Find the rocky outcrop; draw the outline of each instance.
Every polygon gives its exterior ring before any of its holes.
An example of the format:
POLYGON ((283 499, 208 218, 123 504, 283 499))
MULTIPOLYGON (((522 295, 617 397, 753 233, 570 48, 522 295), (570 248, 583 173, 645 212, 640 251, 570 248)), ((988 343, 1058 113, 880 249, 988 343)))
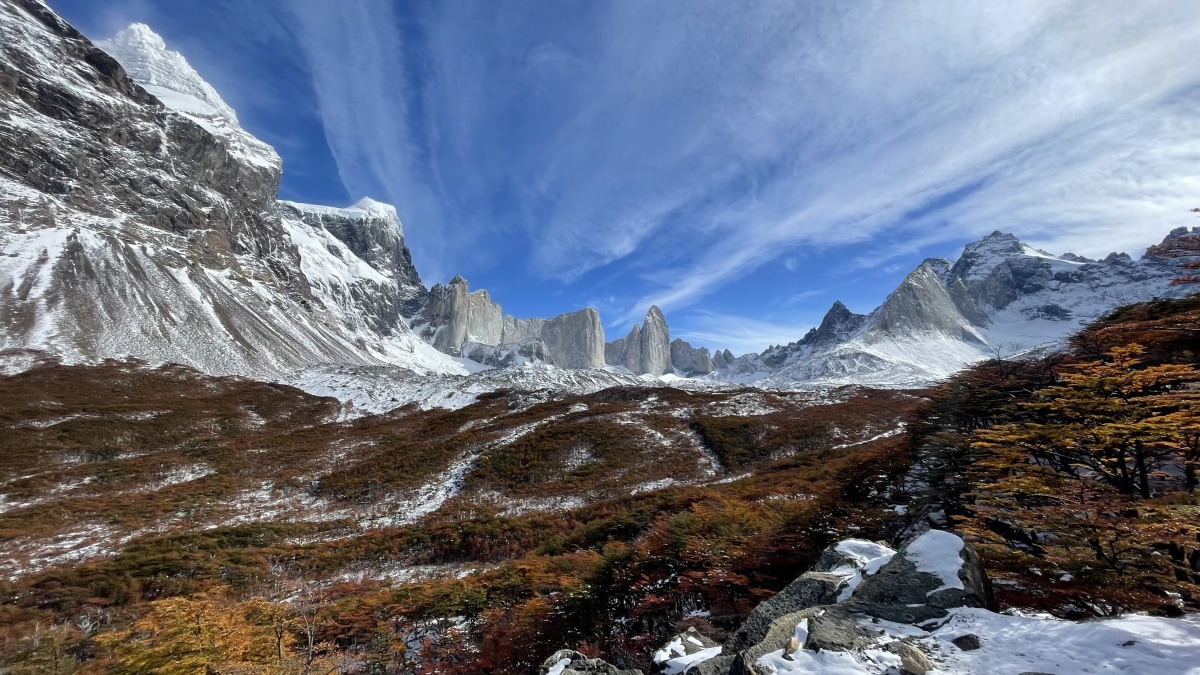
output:
POLYGON ((687 342, 678 338, 670 343, 671 364, 674 371, 688 377, 711 373, 715 368, 707 348, 694 348, 687 342))
POLYGON ((715 353, 712 358, 714 369, 719 370, 727 368, 733 362, 735 358, 731 351, 726 349, 715 353))
POLYGON ((671 372, 670 332, 665 318, 658 306, 651 306, 646 316, 641 333, 641 353, 642 373, 658 375, 671 372))
POLYGON ((593 308, 587 308, 545 320, 542 325, 541 337, 555 365, 568 368, 598 368, 604 366, 604 332, 598 311, 593 308))
POLYGON ((651 306, 642 325, 635 324, 628 335, 618 345, 616 341, 605 346, 604 355, 607 363, 624 367, 634 374, 647 374, 658 375, 672 372, 672 355, 669 328, 661 310, 656 306, 651 306))
POLYGON ((402 225, 393 207, 368 199, 364 199, 349 208, 335 208, 283 201, 279 202, 279 213, 284 226, 302 251, 309 245, 323 248, 322 254, 332 256, 345 267, 339 270, 324 269, 302 256, 301 266, 310 284, 343 310, 343 321, 360 322, 368 329, 382 335, 405 332, 405 319, 421 309, 427 302, 429 294, 421 281, 404 240, 402 225))
POLYGON ((723 650, 721 645, 698 632, 692 627, 670 639, 665 646, 654 653, 652 660, 658 672, 668 675, 678 675, 685 672, 698 672, 700 664, 719 657, 723 650))
POLYGON ((456 276, 447 284, 437 284, 430 291, 427 302, 421 313, 421 319, 424 326, 423 334, 437 349, 452 355, 460 355, 463 347, 468 341, 488 345, 500 345, 503 332, 503 319, 501 306, 493 301, 486 290, 470 291, 468 282, 460 276, 456 276))
POLYGON ((540 338, 529 338, 517 343, 507 343, 499 345, 487 345, 468 341, 461 349, 461 355, 476 362, 496 368, 504 368, 520 366, 530 362, 538 361, 554 365, 554 359, 546 345, 540 338))
POLYGON ((620 669, 600 659, 590 659, 584 655, 574 650, 564 649, 554 653, 542 665, 540 669, 540 675, 644 675, 640 669, 620 669))
POLYGON ((927 260, 914 270, 871 316, 872 322, 865 339, 868 343, 898 337, 910 338, 921 335, 931 335, 944 336, 983 345, 985 341, 959 309, 939 272, 943 270, 935 261, 927 260))
POLYGON ((800 345, 815 348, 835 344, 849 340, 853 336, 862 328, 867 319, 867 315, 852 313, 841 301, 836 301, 827 312, 819 326, 810 330, 800 341, 800 345))
MULTIPOLYGON (((737 651, 729 672, 765 675, 773 671, 772 660, 795 660, 797 650, 853 652, 879 643, 884 634, 875 621, 879 620, 916 626, 947 617, 951 610, 964 607, 995 608, 989 584, 975 551, 955 534, 931 530, 912 540, 892 556, 879 545, 850 539, 826 550, 816 566, 778 595, 761 604, 725 646, 727 652, 737 651), (805 639, 794 642, 796 635, 803 635, 805 639)), ((902 640, 886 646, 914 667, 929 665, 927 657, 902 640)))
POLYGON ((493 301, 486 290, 470 291, 467 280, 457 276, 448 284, 434 286, 420 315, 417 328, 436 348, 448 354, 465 356, 477 360, 469 354, 479 355, 488 364, 511 361, 511 356, 500 356, 505 353, 533 358, 564 368, 596 368, 604 366, 605 354, 604 331, 598 312, 592 307, 547 319, 523 319, 503 315, 501 306, 493 301), (481 350, 479 346, 494 346, 499 350, 481 350), (464 348, 469 343, 474 344, 469 351, 464 348))

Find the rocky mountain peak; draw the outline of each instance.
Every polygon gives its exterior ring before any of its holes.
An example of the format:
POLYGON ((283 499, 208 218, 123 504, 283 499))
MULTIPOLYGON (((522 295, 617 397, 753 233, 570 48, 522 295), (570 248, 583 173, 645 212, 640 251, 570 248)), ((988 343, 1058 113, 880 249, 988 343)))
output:
POLYGON ((836 343, 847 340, 863 326, 868 316, 853 313, 840 301, 835 301, 824 317, 820 325, 808 332, 800 342, 804 346, 813 346, 836 343))
POLYGON ((978 241, 967 244, 960 258, 955 262, 948 275, 949 278, 960 279, 967 282, 978 280, 990 273, 998 264, 1008 257, 1025 254, 1025 247, 1015 235, 996 231, 978 241))
MULTIPOLYGON (((653 305, 649 309, 642 325, 635 324, 626 338, 605 345, 605 359, 608 364, 623 366, 635 374, 665 374, 673 371, 670 332, 664 315, 657 306, 653 305)), ((688 360, 692 359, 689 351, 688 360)), ((684 352, 677 349, 682 356, 684 352)))
POLYGON ((107 40, 99 41, 97 45, 119 61, 130 76, 170 108, 208 117, 220 117, 237 126, 238 122, 236 114, 211 85, 207 83, 179 52, 168 49, 163 38, 145 24, 135 22, 107 40))

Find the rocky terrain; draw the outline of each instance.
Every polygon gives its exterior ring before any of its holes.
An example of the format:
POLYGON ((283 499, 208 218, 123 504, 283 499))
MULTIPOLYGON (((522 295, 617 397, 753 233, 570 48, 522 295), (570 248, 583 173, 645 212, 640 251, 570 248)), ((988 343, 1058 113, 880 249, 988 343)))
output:
MULTIPOLYGON (((811 570, 757 607, 729 641, 721 645, 692 628, 674 637, 654 655, 655 672, 676 675, 680 673, 770 675, 822 673, 877 675, 902 672, 910 675, 943 674, 1095 673, 1119 667, 1121 672, 1149 674, 1189 673, 1200 643, 1200 623, 1138 616, 1090 623, 1073 623, 1037 615, 997 613, 987 574, 973 548, 954 533, 932 530, 911 538, 897 550, 876 542, 848 539, 827 548, 811 570)), ((543 671, 560 675, 639 675, 643 670, 624 670, 572 650, 560 650, 544 661, 543 671)))

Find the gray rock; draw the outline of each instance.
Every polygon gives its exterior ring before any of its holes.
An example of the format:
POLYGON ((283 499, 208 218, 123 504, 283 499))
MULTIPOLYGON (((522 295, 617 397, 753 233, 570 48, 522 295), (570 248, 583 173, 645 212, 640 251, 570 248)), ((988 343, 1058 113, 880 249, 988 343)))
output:
POLYGON ((460 276, 456 276, 446 285, 438 284, 431 289, 427 303, 422 312, 421 318, 427 327, 425 334, 436 348, 451 355, 461 355, 463 346, 469 341, 489 345, 500 344, 503 333, 503 319, 501 306, 493 302, 486 290, 470 291, 468 282, 460 276))
POLYGON ((804 574, 775 595, 759 604, 742 625, 730 638, 725 645, 727 651, 734 652, 743 650, 763 641, 772 628, 781 618, 809 608, 832 603, 836 600, 838 590, 843 583, 842 577, 816 571, 811 571, 804 574))
POLYGON ((827 312, 819 326, 813 329, 800 340, 800 345, 813 348, 829 346, 848 340, 864 325, 867 319, 867 315, 852 313, 841 301, 836 301, 827 312))
MULTIPOLYGON (((692 626, 685 631, 672 637, 663 648, 655 652, 653 660, 660 671, 665 671, 666 664, 671 660, 680 657, 693 655, 704 650, 720 647, 718 643, 703 635, 692 626)), ((687 672, 695 672, 699 664, 694 664, 687 672)))
POLYGON ((309 205, 287 202, 278 202, 280 218, 298 221, 311 228, 327 232, 343 243, 347 249, 367 263, 385 279, 381 284, 366 278, 354 279, 346 289, 329 289, 330 293, 345 292, 348 297, 341 303, 348 314, 362 319, 371 330, 381 335, 389 335, 402 330, 405 318, 414 315, 427 303, 429 294, 412 262, 410 252, 404 241, 402 225, 392 210, 382 209, 377 213, 347 209, 314 208, 309 205))
POLYGON ((567 661, 564 668, 560 671, 561 675, 644 675, 640 669, 620 669, 600 659, 590 659, 575 650, 564 649, 556 652, 542 663, 540 673, 545 674, 554 668, 563 661, 567 661))
POLYGON ((624 365, 623 361, 625 352, 626 338, 619 338, 605 343, 605 362, 607 365, 620 366, 624 365))
POLYGON ((938 271, 939 267, 930 261, 926 261, 909 275, 872 315, 872 324, 867 331, 865 339, 869 342, 921 334, 938 334, 984 345, 984 340, 975 330, 970 320, 963 315, 938 271))
POLYGON ((671 364, 675 372, 688 376, 694 376, 712 373, 715 369, 707 348, 693 348, 688 342, 677 338, 670 343, 671 364))
MULTIPOLYGON (((421 313, 422 333, 438 349, 449 354, 468 356, 463 347, 469 342, 478 345, 526 345, 527 357, 544 353, 542 360, 564 368, 595 368, 604 366, 604 332, 598 313, 593 307, 565 314, 549 319, 520 319, 513 316, 503 316, 501 306, 493 301, 486 290, 470 291, 467 280, 456 276, 448 285, 437 285, 430 291, 427 303, 421 313)), ((492 365, 496 358, 504 362, 503 350, 482 350, 475 345, 468 351, 490 361, 480 361, 492 365)))
POLYGON ((804 645, 805 649, 816 652, 825 650, 834 651, 847 651, 860 649, 870 645, 883 631, 867 628, 859 623, 861 616, 843 606, 831 606, 815 612, 808 619, 808 635, 804 645))
POLYGON ((735 359, 734 355, 727 349, 714 353, 712 359, 714 368, 718 370, 727 368, 735 359))
POLYGON ((672 351, 669 330, 664 316, 657 306, 652 306, 646 316, 644 325, 635 324, 628 335, 621 341, 615 341, 605 346, 604 357, 610 365, 621 365, 634 374, 662 374, 672 372, 672 351))
MULTIPOLYGON (((795 628, 802 621, 808 619, 819 610, 810 608, 801 611, 783 615, 770 624, 767 631, 759 642, 738 650, 731 661, 729 672, 735 675, 766 675, 758 669, 756 662, 763 656, 775 651, 787 648, 795 635, 795 628)), ((725 651, 733 651, 727 643, 725 651)))
POLYGON ((598 311, 592 307, 580 310, 544 320, 541 332, 541 338, 554 364, 566 368, 601 368, 605 362, 605 349, 604 330, 598 311))
POLYGON ((657 306, 652 306, 646 315, 641 334, 641 355, 642 373, 656 375, 672 372, 669 328, 663 314, 657 306))
POLYGON ((971 651, 979 649, 981 645, 979 638, 973 634, 964 634, 964 635, 957 637, 952 640, 952 643, 960 649, 964 651, 971 651))
POLYGON ((621 356, 619 365, 623 366, 631 372, 635 374, 643 374, 642 367, 642 333, 640 325, 635 323, 630 332, 624 340, 624 350, 621 356))
POLYGON ((865 578, 852 597, 844 606, 866 615, 900 623, 919 624, 947 616, 949 609, 960 607, 981 607, 995 609, 990 586, 976 552, 969 544, 964 543, 960 555, 958 577, 964 589, 942 588, 943 582, 937 575, 919 570, 905 548, 874 575, 865 578))
POLYGON ((736 657, 735 655, 729 655, 723 654, 695 665, 688 670, 688 674, 701 675, 727 675, 730 673, 736 657))
POLYGON ((544 320, 539 318, 521 319, 508 314, 504 319, 501 339, 501 343, 519 343, 532 338, 541 339, 544 320))
POLYGON ((554 365, 552 358, 546 345, 540 338, 529 338, 519 343, 513 344, 487 345, 469 341, 463 345, 461 352, 462 356, 483 364, 498 368, 510 367, 519 365, 523 361, 540 361, 554 365))

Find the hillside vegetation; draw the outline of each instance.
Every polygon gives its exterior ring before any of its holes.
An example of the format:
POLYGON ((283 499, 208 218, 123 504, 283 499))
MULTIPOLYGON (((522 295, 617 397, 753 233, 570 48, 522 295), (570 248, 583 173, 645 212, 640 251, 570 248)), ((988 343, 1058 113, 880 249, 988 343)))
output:
POLYGON ((824 546, 845 536, 900 540, 928 520, 960 530, 980 551, 1002 604, 1081 618, 1139 609, 1169 614, 1197 608, 1200 574, 1197 478, 1200 300, 1184 299, 1125 308, 1077 335, 1067 351, 1026 360, 986 362, 924 393, 847 390, 823 396, 756 392, 691 393, 668 389, 613 389, 580 398, 503 391, 460 411, 401 411, 345 421, 336 402, 283 387, 124 364, 69 368, 49 363, 0 381, 4 511, 3 655, 13 672, 218 673, 449 672, 529 673, 562 646, 643 669, 665 638, 691 625, 720 641, 756 606, 809 567, 824 546))

